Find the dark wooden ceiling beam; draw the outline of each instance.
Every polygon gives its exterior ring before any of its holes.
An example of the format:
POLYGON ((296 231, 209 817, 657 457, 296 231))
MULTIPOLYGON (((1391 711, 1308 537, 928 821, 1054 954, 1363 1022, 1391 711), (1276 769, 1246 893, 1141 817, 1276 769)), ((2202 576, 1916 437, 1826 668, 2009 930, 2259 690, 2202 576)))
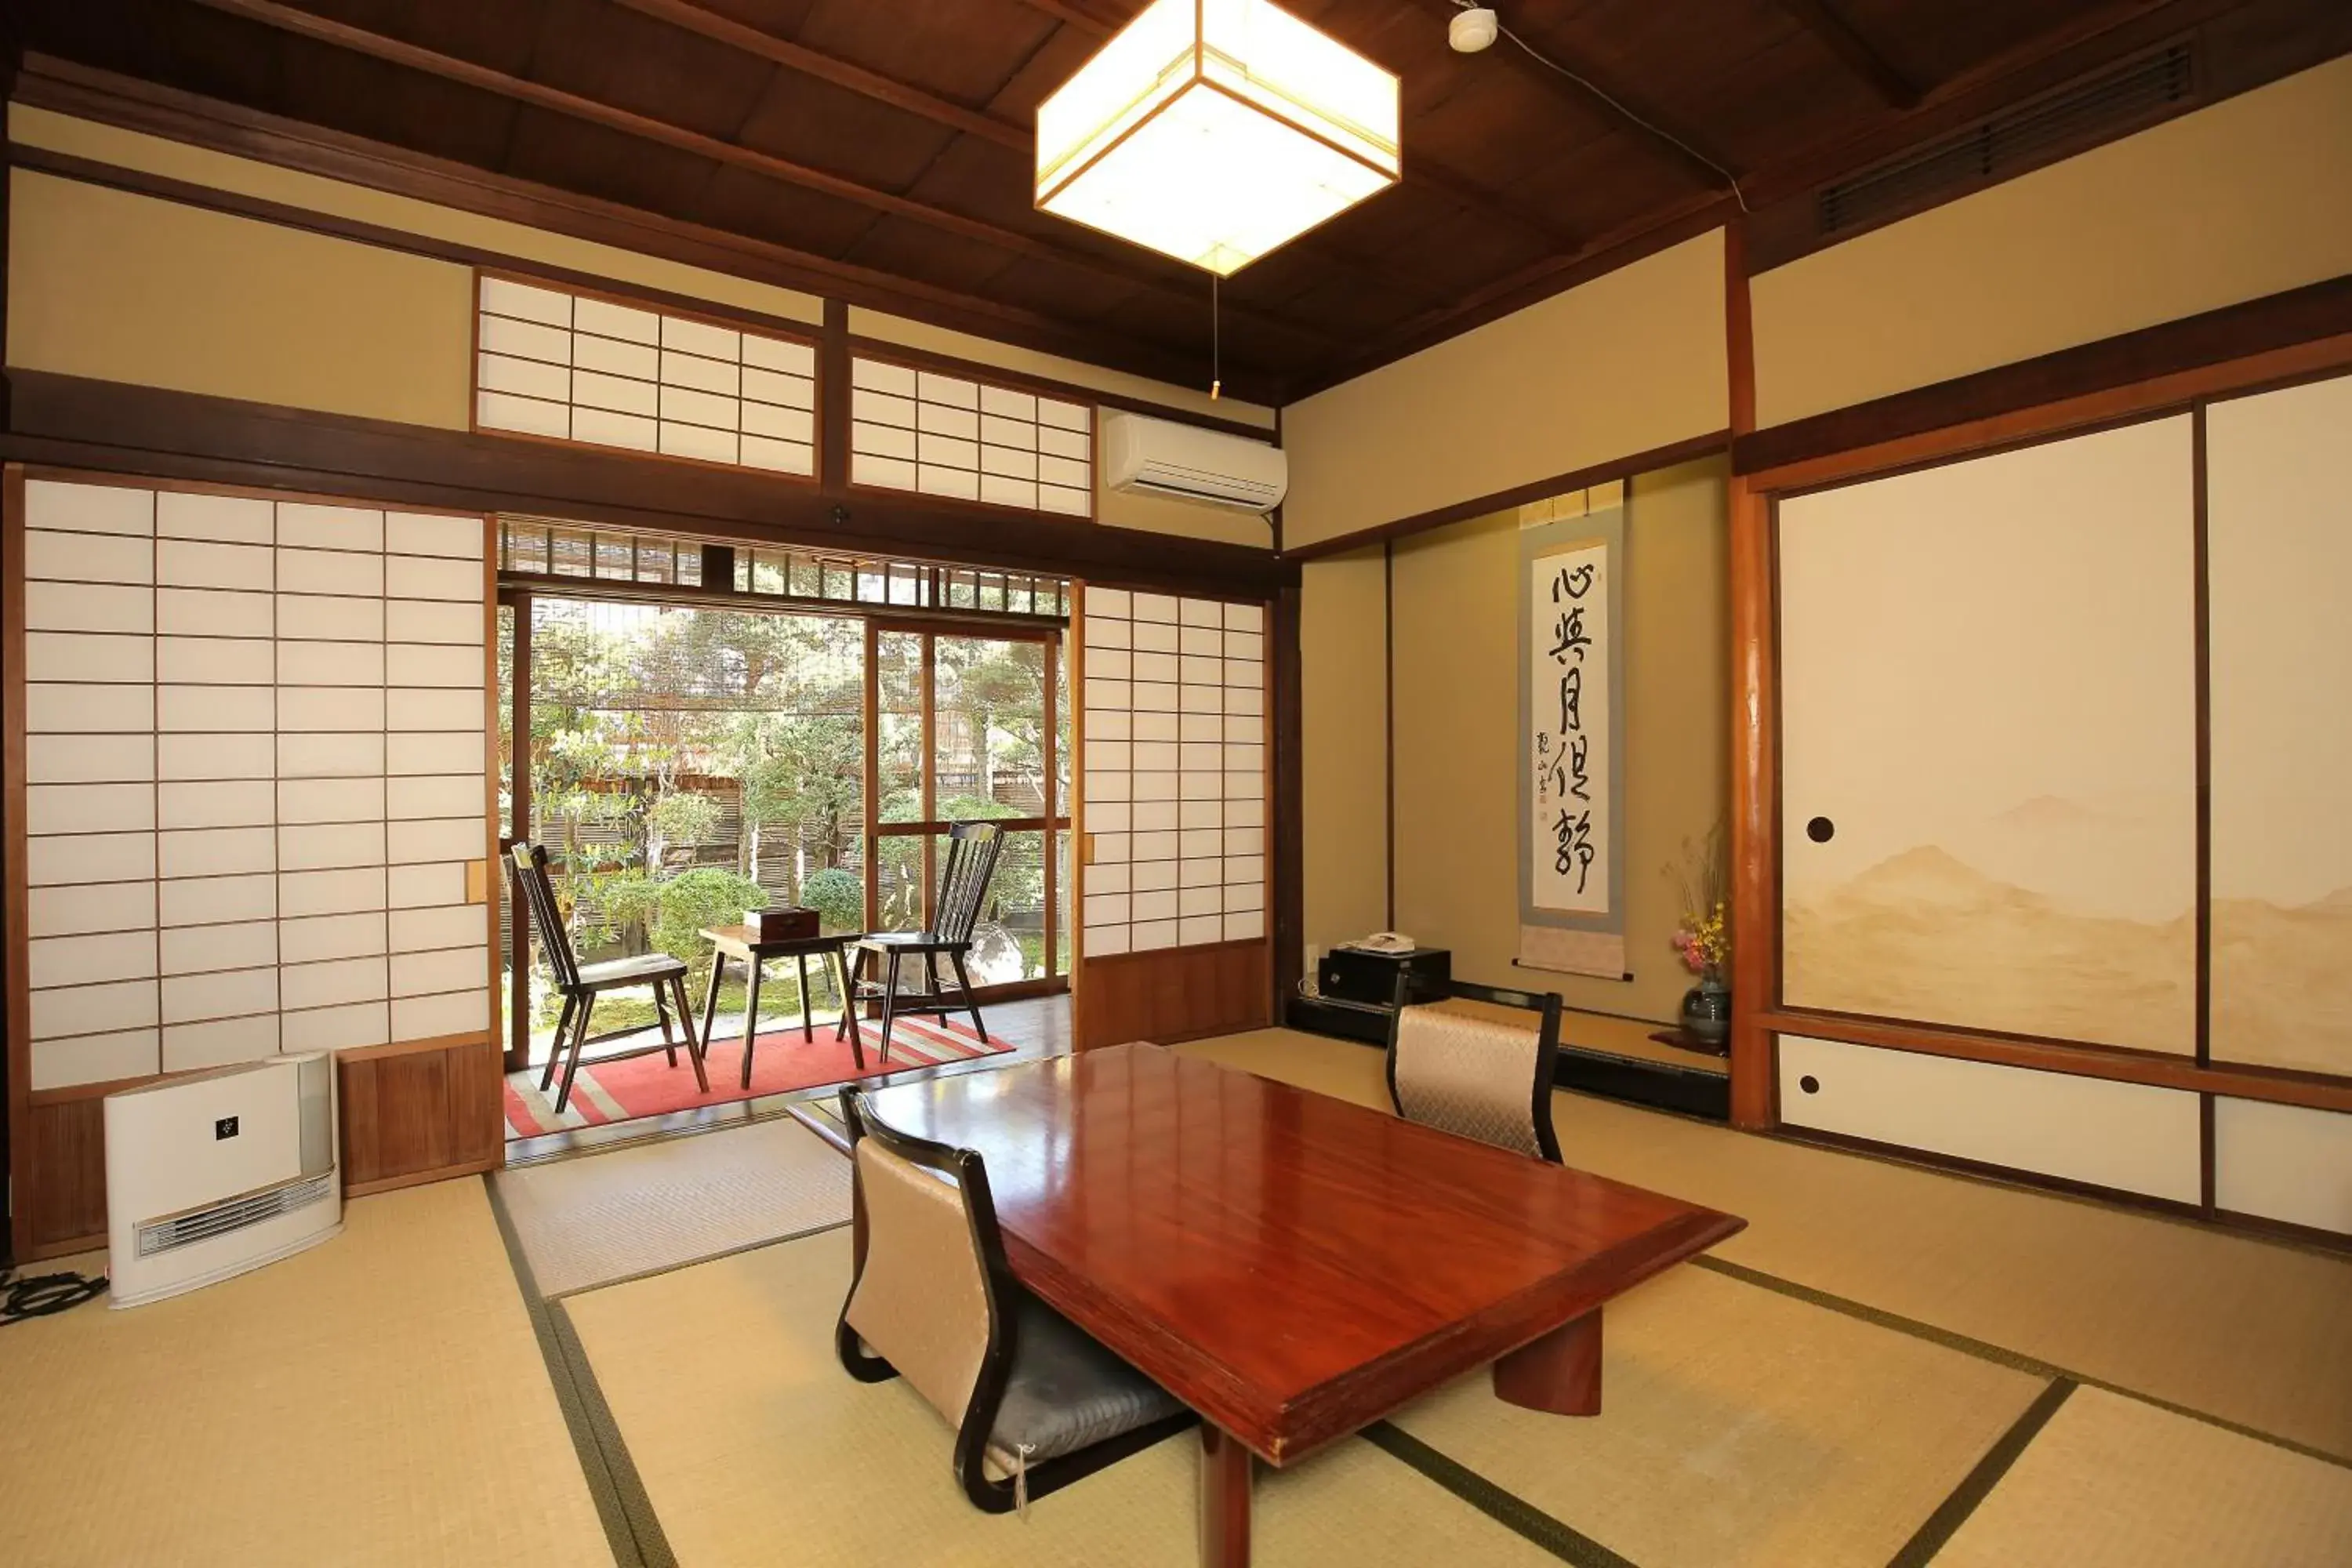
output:
POLYGON ((1924 95, 1925 89, 1895 66, 1826 0, 1778 0, 1779 6, 1874 89, 1888 107, 1901 111, 1915 107, 1924 95))
MULTIPOLYGON (((1502 58, 1504 65, 1561 101, 1587 112, 1594 111, 1646 140, 1708 189, 1729 190, 1735 184, 1722 160, 1710 152, 1695 150, 1697 144, 1681 132, 1664 129, 1660 116, 1625 92, 1601 84, 1590 66, 1564 53, 1547 40, 1535 42, 1579 80, 1538 60, 1507 37, 1487 52, 1502 58)), ((1451 0, 1411 0, 1422 12, 1449 20, 1457 11, 1451 0)))
MULTIPOLYGON (((1126 269, 1105 259, 775 156, 281 4, 274 0, 194 0, 209 8, 683 151, 1009 251, 1087 270, 1122 284, 1196 304, 1195 291, 1126 269)), ((1236 306, 1228 308, 1232 317, 1265 331, 1328 348, 1337 342, 1330 334, 1281 316, 1236 306)))
POLYGON ((824 52, 743 24, 688 0, 614 0, 615 4, 714 41, 958 131, 976 135, 1027 154, 1033 149, 1034 138, 1025 127, 873 71, 824 52))
POLYGON ((1126 24, 1108 20, 1069 0, 1020 0, 1031 8, 1096 37, 1106 39, 1126 24))

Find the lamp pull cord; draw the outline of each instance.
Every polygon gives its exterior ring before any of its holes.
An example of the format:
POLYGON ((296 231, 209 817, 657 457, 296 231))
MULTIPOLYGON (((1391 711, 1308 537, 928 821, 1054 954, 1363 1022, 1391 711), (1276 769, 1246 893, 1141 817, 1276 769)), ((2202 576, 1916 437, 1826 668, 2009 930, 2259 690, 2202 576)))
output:
POLYGON ((1212 272, 1212 331, 1213 343, 1212 383, 1209 391, 1209 398, 1214 402, 1220 397, 1222 385, 1221 363, 1220 277, 1212 272))

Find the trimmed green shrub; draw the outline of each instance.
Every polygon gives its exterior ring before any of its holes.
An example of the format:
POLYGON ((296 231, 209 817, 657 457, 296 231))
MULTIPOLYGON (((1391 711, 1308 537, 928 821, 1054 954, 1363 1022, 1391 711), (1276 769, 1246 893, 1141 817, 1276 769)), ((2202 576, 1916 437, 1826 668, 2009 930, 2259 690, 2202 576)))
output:
POLYGON ((822 929, 828 932, 856 931, 862 926, 864 912, 864 891, 862 880, 856 873, 844 868, 829 868, 809 874, 803 882, 801 897, 804 905, 820 911, 822 929))
POLYGON ((725 868, 692 868, 656 885, 650 934, 654 947, 693 964, 705 955, 709 949, 698 934, 705 927, 739 924, 747 910, 764 908, 770 900, 764 888, 725 868))

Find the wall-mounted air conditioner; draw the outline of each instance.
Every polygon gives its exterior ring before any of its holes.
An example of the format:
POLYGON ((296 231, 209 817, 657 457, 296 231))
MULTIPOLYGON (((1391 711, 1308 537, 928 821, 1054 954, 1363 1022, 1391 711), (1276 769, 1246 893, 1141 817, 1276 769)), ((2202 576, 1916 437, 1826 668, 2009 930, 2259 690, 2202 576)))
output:
POLYGON ((341 1226, 333 1057, 310 1052, 184 1076, 106 1096, 103 1108, 112 1306, 121 1308, 142 1304, 206 1285, 290 1255, 333 1236, 341 1226))
POLYGON ((1109 412, 1103 420, 1103 458, 1108 485, 1115 490, 1146 493, 1258 513, 1267 512, 1282 501, 1287 487, 1286 455, 1276 446, 1201 427, 1122 412, 1109 412))

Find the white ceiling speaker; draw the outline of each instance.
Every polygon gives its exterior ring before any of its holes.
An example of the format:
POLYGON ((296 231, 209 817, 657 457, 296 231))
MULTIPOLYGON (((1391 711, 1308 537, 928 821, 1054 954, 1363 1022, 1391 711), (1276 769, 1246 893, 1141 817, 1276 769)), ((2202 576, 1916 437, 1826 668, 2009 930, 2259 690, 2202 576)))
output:
POLYGON ((1483 51, 1496 42, 1499 33, 1497 13, 1492 8, 1480 6, 1459 9, 1449 23, 1448 34, 1449 43, 1454 51, 1467 54, 1483 51))

